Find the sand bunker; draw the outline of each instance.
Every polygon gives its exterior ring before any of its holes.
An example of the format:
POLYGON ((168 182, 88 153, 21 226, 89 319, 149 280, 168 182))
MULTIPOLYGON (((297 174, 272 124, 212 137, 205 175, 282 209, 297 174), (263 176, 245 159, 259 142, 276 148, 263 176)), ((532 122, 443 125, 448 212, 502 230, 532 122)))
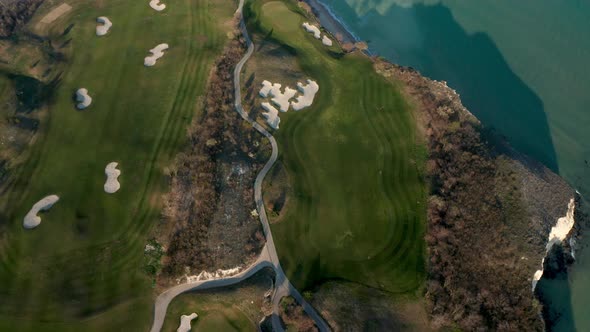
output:
POLYGON ((273 98, 270 100, 277 106, 278 106, 280 111, 282 112, 286 112, 289 110, 290 104, 290 99, 291 99, 297 94, 297 90, 292 89, 288 87, 286 87, 283 94, 280 91, 276 92, 271 91, 272 95, 273 93, 273 98))
POLYGON ((118 163, 116 162, 111 162, 106 166, 105 170, 105 174, 107 177, 107 179, 104 185, 104 191, 108 193, 113 193, 117 192, 120 188, 120 184, 118 180, 119 175, 120 177, 121 171, 117 169, 118 163))
POLYGON ((332 40, 325 35, 322 38, 322 43, 326 46, 332 46, 333 44, 332 40))
POLYGON ((270 126, 274 129, 279 129, 280 119, 278 113, 279 111, 269 103, 268 102, 264 102, 260 104, 265 111, 267 111, 262 113, 263 116, 266 120, 269 125, 270 126))
POLYGON ((281 84, 276 83, 272 84, 271 82, 265 80, 262 84, 263 86, 259 92, 260 96, 265 97, 274 97, 270 100, 277 106, 278 106, 281 112, 288 112, 290 105, 290 101, 297 93, 297 91, 286 86, 283 93, 281 90, 281 84))
POLYGON ((164 43, 158 45, 154 48, 149 51, 153 54, 144 58, 144 65, 147 66, 153 66, 157 63, 155 62, 164 55, 163 51, 168 49, 169 48, 168 44, 164 43))
MULTIPOLYGON (((575 199, 571 198, 568 204, 568 209, 566 213, 566 216, 559 218, 555 226, 553 226, 549 235, 549 239, 546 248, 546 252, 549 252, 555 244, 560 244, 567 236, 575 225, 574 212, 575 214, 575 199)), ((543 269, 536 271, 533 277, 532 284, 532 290, 534 291, 537 283, 541 278, 543 274, 543 269)), ((544 261, 544 257, 541 265, 543 268, 544 261)))
POLYGON ((320 29, 317 27, 308 23, 309 22, 306 22, 302 24, 303 28, 308 32, 313 34, 316 39, 320 39, 321 35, 320 29))
POLYGON ((316 94, 319 90, 319 86, 315 81, 307 80, 307 85, 298 82, 299 96, 297 91, 286 86, 283 93, 281 90, 281 84, 277 83, 272 83, 266 80, 262 81, 262 87, 259 92, 260 96, 265 98, 272 97, 271 102, 280 109, 276 108, 268 102, 261 103, 262 108, 267 112, 262 112, 262 115, 273 129, 279 129, 280 120, 279 115, 279 111, 283 112, 287 112, 291 106, 294 110, 298 111, 304 108, 308 107, 312 104, 316 94), (289 101, 297 95, 296 101, 289 101))
POLYGON ((298 83, 298 89, 301 91, 302 95, 300 95, 296 98, 297 102, 292 102, 291 105, 296 112, 304 108, 311 106, 313 102, 314 98, 316 94, 319 90, 319 85, 314 81, 307 79, 307 85, 303 85, 302 83, 298 83))
POLYGON ((78 103, 76 107, 81 110, 87 108, 92 102, 92 98, 89 96, 88 91, 86 88, 81 88, 77 90, 76 95, 76 99, 78 103))
POLYGON ((24 218, 23 225, 25 229, 31 229, 37 227, 41 222, 41 218, 37 214, 41 211, 45 211, 50 209, 60 198, 56 195, 51 195, 42 199, 33 205, 31 209, 24 218))
POLYGON ((101 36, 106 35, 112 26, 112 22, 106 17, 102 16, 97 18, 97 22, 103 24, 96 27, 96 34, 97 36, 101 36))
POLYGON ((177 330, 177 332, 189 332, 191 329, 191 321, 199 316, 195 313, 193 313, 189 315, 182 315, 180 319, 180 325, 177 330))
POLYGON ((164 4, 160 4, 160 1, 158 0, 151 0, 149 3, 150 7, 157 11, 161 11, 165 9, 166 7, 166 5, 164 4))
POLYGON ((259 92, 260 96, 265 98, 269 96, 271 92, 271 91, 276 90, 280 91, 281 85, 281 84, 276 83, 274 84, 266 80, 265 79, 262 83, 263 86, 259 92))

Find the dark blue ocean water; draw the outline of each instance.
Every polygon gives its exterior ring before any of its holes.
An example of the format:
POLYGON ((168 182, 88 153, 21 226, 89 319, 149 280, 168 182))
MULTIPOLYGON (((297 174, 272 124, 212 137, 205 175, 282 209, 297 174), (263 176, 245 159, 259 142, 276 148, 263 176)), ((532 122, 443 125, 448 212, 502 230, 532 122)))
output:
MULTIPOLYGON (((368 42, 372 52, 399 64, 413 67, 432 78, 445 81, 460 93, 464 104, 486 125, 494 127, 509 139, 513 146, 539 160, 560 174, 586 198, 590 196, 590 0, 442 0, 322 0, 356 36, 368 42)), ((562 313, 556 331, 590 331, 590 316, 586 313, 590 305, 590 249, 582 249, 573 274, 568 279, 544 284, 544 289, 552 295, 554 307, 562 313)))

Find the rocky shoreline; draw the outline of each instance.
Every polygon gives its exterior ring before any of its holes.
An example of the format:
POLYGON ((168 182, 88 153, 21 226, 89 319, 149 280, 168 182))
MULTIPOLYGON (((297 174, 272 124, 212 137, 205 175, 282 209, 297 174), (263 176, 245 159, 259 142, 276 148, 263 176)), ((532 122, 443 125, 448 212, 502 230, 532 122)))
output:
POLYGON ((342 37, 338 42, 345 43, 353 43, 359 41, 359 38, 353 34, 337 16, 332 12, 330 8, 325 5, 318 0, 303 0, 303 2, 310 6, 311 12, 316 18, 323 28, 325 29, 335 36, 338 35, 342 37))
MULTIPOLYGON (((466 281, 444 291, 428 288, 429 308, 434 325, 442 326, 458 324, 464 328, 491 327, 499 329, 523 327, 541 330, 552 325, 551 318, 541 314, 548 312, 549 303, 534 304, 539 295, 530 289, 535 282, 533 276, 538 269, 543 268, 545 278, 551 278, 560 273, 566 273, 575 261, 575 244, 581 233, 581 226, 587 219, 581 208, 581 196, 560 177, 538 162, 515 150, 498 135, 486 129, 462 104, 458 93, 443 82, 428 79, 412 68, 398 66, 374 57, 376 71, 405 85, 405 93, 418 105, 416 115, 418 125, 429 141, 431 161, 439 157, 433 148, 441 144, 432 140, 449 139, 453 136, 467 135, 473 141, 455 148, 459 154, 469 153, 476 160, 486 160, 480 167, 471 168, 475 178, 483 176, 494 193, 497 202, 485 202, 472 208, 495 209, 498 214, 487 218, 506 229, 496 232, 502 239, 504 245, 514 247, 509 250, 499 249, 489 255, 505 264, 508 259, 514 271, 505 275, 504 282, 513 285, 513 294, 508 294, 499 287, 496 292, 466 281), (483 314, 473 312, 458 318, 448 316, 443 307, 437 305, 437 296, 449 296, 448 291, 456 291, 468 286, 479 288, 472 296, 487 294, 498 301, 508 301, 511 307, 518 307, 527 313, 510 316, 510 309, 491 306, 483 314), (548 237, 559 218, 566 216, 568 202, 575 198, 575 224, 564 239, 557 245, 547 248, 548 237), (497 325, 486 315, 497 315, 499 320, 497 325), (505 214, 520 213, 521 221, 505 214), (529 297, 523 301, 519 296, 529 297), (501 186, 512 186, 506 189, 501 186)), ((448 238, 456 235, 460 240, 462 235, 456 226, 465 227, 464 220, 449 221, 450 210, 442 211, 434 223, 431 208, 429 214, 429 230, 426 236, 429 244, 429 283, 443 281, 447 278, 433 270, 433 260, 440 260, 440 251, 448 246, 448 238), (437 238, 444 232, 444 239, 437 238), (447 224, 441 228, 440 223, 447 224)), ((304 0, 322 26, 334 35, 345 36, 339 40, 344 43, 359 41, 330 10, 318 0, 304 0)), ((462 167, 452 162, 441 166, 440 161, 427 166, 431 183, 434 188, 444 171, 442 167, 462 167)), ((461 190, 469 195, 478 194, 469 179, 452 179, 445 179, 454 183, 448 189, 461 190)), ((437 192, 440 188, 433 191, 430 197, 452 207, 453 203, 467 201, 447 192, 437 192)), ((459 270, 465 273, 479 274, 480 270, 493 270, 500 267, 475 264, 471 270, 459 270)), ((448 259, 448 264, 462 264, 456 257, 448 259)), ((469 244, 455 244, 454 249, 464 250, 469 244)), ((454 211, 452 215, 466 213, 454 211)), ((483 232, 482 236, 490 235, 483 232)))
MULTIPOLYGON (((413 69, 392 64, 382 60, 375 60, 376 70, 386 76, 404 84, 406 94, 417 106, 416 114, 418 124, 426 134, 430 157, 428 171, 432 188, 431 197, 438 205, 429 207, 427 242, 429 246, 429 284, 437 281, 437 286, 428 290, 433 321, 443 316, 446 323, 457 324, 468 330, 477 327, 519 329, 544 330, 546 326, 552 326, 551 318, 540 313, 549 311, 549 302, 535 305, 531 291, 534 273, 540 268, 545 269, 545 277, 550 278, 557 273, 566 273, 574 260, 574 245, 581 232, 581 226, 587 219, 581 208, 581 196, 560 177, 538 162, 516 151, 498 135, 487 130, 461 103, 459 95, 444 83, 426 78, 413 69), (491 306, 482 312, 475 310, 461 319, 445 317, 445 311, 458 309, 437 307, 437 302, 449 300, 448 295, 465 288, 472 288, 471 296, 477 297, 485 294, 496 301, 507 301, 511 305, 505 307, 491 306), (575 199, 575 224, 564 239, 548 249, 548 239, 559 219, 565 217, 571 199, 575 199), (465 280, 448 287, 449 273, 437 271, 436 264, 442 259, 447 267, 455 265, 458 273, 485 278, 480 272, 486 271, 497 276, 487 281, 485 286, 465 280), (477 260, 481 253, 470 256, 469 252, 479 250, 489 257, 489 261, 471 264, 470 269, 463 266, 468 259, 477 260), (453 253, 464 251, 463 255, 447 257, 440 252, 448 251, 449 243, 453 253), (510 307, 519 309, 522 314, 512 315, 510 307), (499 318, 497 325, 493 324, 486 316, 499 318), (464 231, 468 222, 475 223, 469 231, 464 231), (496 291, 490 291, 496 282, 496 291), (461 173, 470 174, 462 178, 461 173), (483 319, 477 319, 480 312, 483 319), (444 291, 438 289, 443 284, 444 291), (453 173, 452 168, 459 169, 453 173)), ((456 299, 456 305, 465 300, 456 299)))

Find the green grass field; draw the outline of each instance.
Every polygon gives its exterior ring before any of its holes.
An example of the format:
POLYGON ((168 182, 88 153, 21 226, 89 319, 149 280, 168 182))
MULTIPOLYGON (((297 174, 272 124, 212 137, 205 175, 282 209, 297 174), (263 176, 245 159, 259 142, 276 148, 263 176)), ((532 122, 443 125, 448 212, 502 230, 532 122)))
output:
MULTIPOLYGON (((158 219, 160 194, 165 190, 163 171, 184 141, 187 127, 195 113, 199 111, 199 97, 203 96, 211 66, 226 42, 236 4, 232 1, 216 0, 186 0, 169 3, 166 10, 159 13, 150 8, 147 1, 106 0, 94 3, 72 1, 73 10, 49 27, 48 34, 60 38, 72 38, 69 62, 42 133, 30 150, 27 162, 13 175, 16 181, 0 201, 1 216, 7 220, 6 232, 0 236, 0 330, 20 331, 145 330, 151 325, 153 300, 150 280, 142 272, 143 250, 148 232, 158 219), (23 230, 22 219, 34 202, 49 194, 57 194, 61 199, 50 211, 42 215, 42 224, 34 230, 23 230), (121 190, 112 196, 103 192, 104 168, 111 161, 119 161, 121 190), (161 43, 168 43, 170 48, 154 67, 144 67, 143 60, 149 49, 161 43), (76 111, 72 98, 79 87, 87 87, 94 103, 85 111, 76 111), (109 34, 99 38, 95 34, 97 16, 108 16, 114 24, 109 34), (67 37, 58 37, 70 23, 76 24, 67 37)), ((45 5, 33 20, 33 24, 51 8, 45 5)))
POLYGON ((311 288, 326 279, 345 279, 396 293, 412 292, 420 289, 425 277, 423 236, 426 216, 425 209, 426 185, 421 173, 427 150, 417 140, 410 105, 404 100, 395 84, 376 74, 369 59, 358 54, 346 55, 325 47, 300 25, 307 20, 294 2, 254 0, 249 2, 246 11, 250 31, 281 44, 297 58, 305 74, 318 82, 320 89, 312 107, 299 112, 281 113, 280 129, 274 133, 279 145, 280 159, 288 171, 292 189, 291 197, 284 216, 279 223, 271 225, 282 265, 292 282, 301 290, 311 288))

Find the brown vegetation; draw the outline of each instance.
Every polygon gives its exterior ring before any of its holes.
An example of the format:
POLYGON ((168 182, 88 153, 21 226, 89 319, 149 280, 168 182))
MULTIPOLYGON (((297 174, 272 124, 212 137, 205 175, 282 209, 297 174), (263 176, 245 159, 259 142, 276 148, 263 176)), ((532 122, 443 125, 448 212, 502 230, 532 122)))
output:
POLYGON ((318 330, 313 321, 305 312, 299 304, 294 298, 290 296, 286 296, 281 299, 280 306, 280 317, 282 321, 286 324, 289 331, 307 332, 319 331, 318 330))
POLYGON ((189 131, 189 143, 185 151, 177 156, 174 168, 171 172, 171 190, 166 198, 159 238, 167 247, 164 270, 165 275, 172 277, 180 274, 234 267, 246 263, 258 254, 265 241, 258 219, 250 213, 255 207, 253 196, 253 180, 267 158, 268 146, 260 144, 262 137, 242 120, 233 108, 233 70, 244 51, 243 44, 236 40, 230 42, 223 55, 217 62, 210 79, 203 114, 195 120, 189 131))
MULTIPOLYGON (((48 110, 45 106, 51 102, 55 91, 60 83, 66 56, 63 47, 56 46, 62 43, 70 37, 65 33, 58 36, 39 36, 30 32, 25 26, 42 1, 12 1, 0 6, 0 195, 9 185, 11 180, 10 175, 24 159, 26 150, 38 131, 42 128, 42 124, 48 115, 48 110)), ((0 215, 0 225, 4 220, 0 215)))
POLYGON ((545 168, 527 159, 523 161, 503 142, 488 143, 487 138, 496 140, 494 135, 484 130, 477 119, 462 106, 458 95, 443 82, 430 81, 412 69, 376 61, 376 69, 385 76, 403 82, 407 93, 416 104, 419 127, 424 134, 429 152, 427 171, 431 185, 428 209, 428 230, 426 237, 429 258, 428 267, 427 299, 433 327, 455 326, 468 331, 489 330, 505 331, 542 330, 544 326, 539 314, 540 308, 531 291, 531 277, 544 255, 544 244, 552 221, 564 214, 568 198, 574 193, 562 180, 545 168), (544 212, 534 212, 533 205, 544 203, 544 212), (556 191, 548 200, 547 190, 556 191))
POLYGON ((30 19, 37 9, 44 0, 19 0, 17 1, 10 1, 7 3, 2 2, 0 6, 0 38, 6 38, 12 36, 14 32, 25 25, 30 19))
POLYGON ((322 284, 313 294, 310 302, 326 320, 334 332, 345 331, 430 331, 427 312, 421 300, 409 295, 407 299, 397 294, 393 294, 359 284, 342 281, 330 281, 322 284))
POLYGON ((263 198, 270 222, 272 223, 280 221, 282 215, 281 213, 286 210, 285 208, 288 203, 291 186, 290 186, 288 173, 281 162, 277 162, 266 177, 263 183, 263 198))

